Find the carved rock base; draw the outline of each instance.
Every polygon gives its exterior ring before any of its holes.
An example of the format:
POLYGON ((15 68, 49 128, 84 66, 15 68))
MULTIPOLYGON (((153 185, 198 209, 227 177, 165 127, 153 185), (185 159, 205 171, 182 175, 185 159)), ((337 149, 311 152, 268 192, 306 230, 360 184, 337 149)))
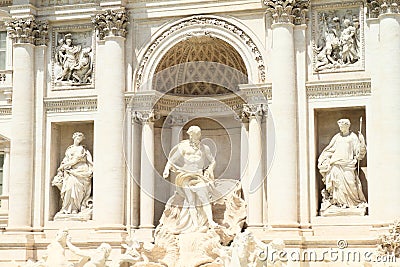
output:
POLYGON ((367 207, 359 207, 343 208, 332 205, 331 206, 324 210, 322 210, 320 211, 320 215, 325 217, 332 216, 364 216, 366 215, 367 207))
POLYGON ((86 221, 91 220, 93 211, 92 209, 86 209, 77 214, 67 214, 59 212, 54 216, 54 221, 86 221))

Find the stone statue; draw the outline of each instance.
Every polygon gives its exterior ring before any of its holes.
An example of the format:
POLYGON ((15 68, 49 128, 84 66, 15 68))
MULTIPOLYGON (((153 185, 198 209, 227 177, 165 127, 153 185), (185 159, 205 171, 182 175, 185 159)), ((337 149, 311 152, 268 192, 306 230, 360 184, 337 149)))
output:
POLYGON ((350 121, 347 119, 341 119, 337 122, 340 129, 340 133, 336 134, 318 158, 318 168, 323 177, 325 188, 322 193, 324 198, 321 208, 321 215, 339 215, 352 214, 365 215, 366 207, 366 201, 358 174, 356 171, 356 166, 358 161, 363 159, 366 153, 366 146, 364 137, 360 131, 357 135, 350 131, 350 121))
POLYGON ((68 239, 66 243, 69 249, 75 254, 79 256, 83 257, 77 266, 88 267, 107 267, 106 263, 109 256, 111 252, 111 247, 110 245, 106 243, 102 243, 94 252, 85 251, 80 249, 72 244, 69 239, 68 239))
POLYGON ((74 141, 72 145, 68 147, 65 153, 65 156, 57 170, 57 175, 53 178, 52 185, 60 189, 62 204, 61 210, 55 215, 55 220, 59 219, 62 220, 66 219, 77 220, 86 220, 90 219, 92 210, 91 199, 91 186, 93 171, 93 163, 91 153, 81 143, 84 138, 84 134, 80 132, 75 132, 72 137, 74 141))
POLYGON ((54 241, 51 242, 47 247, 45 255, 42 259, 36 262, 32 261, 33 260, 28 260, 25 267, 74 267, 74 263, 69 263, 65 255, 66 245, 67 240, 68 236, 68 230, 59 230, 54 241))
POLYGON ((215 160, 208 146, 200 143, 201 129, 197 126, 191 126, 188 130, 189 140, 183 140, 171 150, 168 161, 163 172, 163 177, 167 179, 171 170, 177 173, 175 183, 177 187, 177 193, 184 198, 183 208, 180 213, 180 230, 184 231, 188 229, 194 230, 204 226, 213 227, 219 225, 213 221, 210 199, 210 195, 214 182, 214 176, 213 172, 215 167, 215 160))
POLYGON ((57 64, 61 66, 62 70, 58 75, 57 80, 61 82, 70 82, 75 84, 79 84, 90 83, 91 81, 92 70, 91 47, 82 48, 82 45, 74 45, 72 39, 72 35, 68 33, 64 35, 64 39, 59 39, 55 54, 55 60, 57 64))

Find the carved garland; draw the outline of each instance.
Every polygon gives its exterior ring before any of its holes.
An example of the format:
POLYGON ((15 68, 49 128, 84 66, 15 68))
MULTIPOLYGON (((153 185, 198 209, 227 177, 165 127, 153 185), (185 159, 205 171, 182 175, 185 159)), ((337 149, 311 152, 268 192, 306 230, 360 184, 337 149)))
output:
POLYGON ((146 51, 139 65, 137 73, 136 82, 136 88, 138 88, 142 85, 143 81, 143 71, 147 63, 156 49, 162 42, 164 40, 175 32, 183 28, 194 25, 211 26, 215 26, 224 28, 228 30, 241 38, 251 50, 255 56, 254 60, 255 59, 258 65, 260 81, 265 82, 265 64, 260 51, 257 47, 252 39, 241 29, 227 21, 218 18, 208 17, 204 17, 200 16, 198 17, 192 17, 178 23, 170 27, 156 38, 149 46, 146 51))
POLYGON ((44 106, 47 113, 60 113, 81 112, 87 112, 96 111, 97 109, 97 99, 95 98, 78 98, 74 99, 46 99, 44 102, 44 106))

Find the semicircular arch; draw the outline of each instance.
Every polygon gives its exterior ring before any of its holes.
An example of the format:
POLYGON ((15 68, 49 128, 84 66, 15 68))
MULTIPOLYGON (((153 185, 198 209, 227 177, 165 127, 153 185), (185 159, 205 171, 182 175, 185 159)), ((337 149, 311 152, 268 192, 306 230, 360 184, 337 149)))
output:
POLYGON ((178 43, 196 36, 211 36, 219 39, 227 43, 233 47, 243 59, 247 70, 248 78, 249 83, 263 83, 265 80, 265 66, 263 52, 259 47, 261 46, 255 36, 243 25, 239 25, 239 22, 230 19, 217 16, 205 15, 203 16, 195 16, 179 20, 164 26, 155 34, 153 39, 148 46, 143 49, 139 54, 139 65, 135 75, 135 79, 134 84, 137 91, 148 91, 152 90, 152 81, 158 65, 167 52, 178 43))

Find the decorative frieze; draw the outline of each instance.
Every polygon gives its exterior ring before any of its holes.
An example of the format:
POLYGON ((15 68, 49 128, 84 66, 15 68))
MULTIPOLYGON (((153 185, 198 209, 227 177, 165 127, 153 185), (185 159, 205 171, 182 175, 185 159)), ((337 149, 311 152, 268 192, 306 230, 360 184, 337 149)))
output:
POLYGON ((44 21, 37 21, 34 16, 30 16, 25 18, 15 18, 9 21, 6 21, 5 24, 7 28, 8 36, 16 43, 27 43, 35 45, 46 45, 48 40, 48 23, 44 21))
POLYGON ((332 98, 342 97, 365 96, 369 96, 371 93, 371 84, 370 79, 366 81, 348 82, 339 83, 317 84, 309 84, 306 86, 307 90, 307 95, 309 99, 332 98))
POLYGON ((84 24, 86 25, 72 26, 54 27, 52 35, 52 80, 53 90, 80 89, 93 88, 94 82, 95 51, 93 30, 90 24, 84 24))
POLYGON ((399 11, 400 0, 368 0, 367 2, 366 0, 367 6, 367 13, 369 16, 369 18, 378 18, 379 15, 384 14, 393 13, 398 15, 399 11))
POLYGON ((99 14, 95 15, 92 19, 92 21, 95 26, 99 39, 102 40, 107 36, 117 36, 126 37, 127 32, 128 18, 128 13, 123 9, 115 11, 113 10, 107 10, 99 14))
POLYGON ((0 107, 0 116, 7 116, 12 115, 12 109, 11 105, 9 106, 4 106, 0 107))
POLYGON ((307 19, 307 15, 308 9, 310 2, 309 0, 263 0, 263 4, 267 7, 267 11, 272 17, 274 23, 292 23, 296 25, 306 24, 307 19))
POLYGON ((314 72, 322 73, 323 72, 331 72, 363 70, 365 63, 364 48, 365 44, 364 37, 364 22, 363 3, 359 1, 357 2, 352 2, 332 4, 317 5, 313 6, 312 32, 313 48, 313 66, 314 72))
POLYGON ((142 58, 139 64, 136 76, 136 88, 140 88, 143 83, 144 71, 146 65, 151 58, 155 51, 157 51, 158 46, 162 44, 165 39, 176 32, 184 28, 197 25, 201 25, 204 29, 203 34, 208 36, 213 35, 207 31, 207 27, 215 27, 222 28, 229 31, 233 34, 238 36, 249 49, 253 54, 258 66, 260 82, 265 82, 265 73, 266 69, 264 61, 261 52, 256 45, 249 35, 246 34, 243 30, 229 22, 225 20, 218 18, 210 16, 195 16, 180 21, 176 24, 171 25, 169 28, 164 31, 149 45, 142 58))
POLYGON ((85 4, 98 3, 101 1, 97 0, 41 0, 36 2, 39 2, 37 3, 38 7, 50 7, 60 5, 74 5, 85 4))
POLYGON ((53 113, 60 113, 83 112, 92 112, 97 110, 97 99, 94 97, 87 97, 83 98, 79 98, 59 99, 61 98, 53 99, 44 99, 44 105, 45 109, 48 114, 53 113))

